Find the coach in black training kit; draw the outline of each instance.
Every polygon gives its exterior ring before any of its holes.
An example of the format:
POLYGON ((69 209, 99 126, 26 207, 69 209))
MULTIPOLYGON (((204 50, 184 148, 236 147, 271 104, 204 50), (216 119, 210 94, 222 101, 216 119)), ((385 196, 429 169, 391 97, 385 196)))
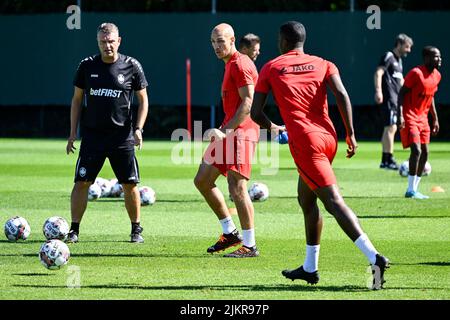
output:
POLYGON ((143 229, 140 225, 140 196, 137 184, 139 180, 139 171, 134 149, 135 145, 141 148, 143 128, 148 113, 147 82, 142 67, 136 59, 117 53, 121 40, 117 26, 111 23, 103 23, 98 27, 97 38, 100 54, 86 58, 79 64, 74 81, 74 94, 71 104, 71 129, 66 149, 68 154, 75 151, 74 142, 77 136, 77 127, 80 122, 82 140, 75 173, 75 182, 71 195, 71 210, 72 222, 68 242, 78 242, 79 225, 87 206, 89 186, 94 182, 103 165, 106 158, 110 161, 111 166, 119 182, 123 187, 126 207, 131 223, 131 241, 140 243, 144 241, 141 235, 143 229), (139 101, 136 121, 133 127, 131 104, 134 90, 139 101), (81 106, 85 95, 86 104, 81 106))
POLYGON ((406 57, 410 52, 413 45, 413 40, 405 34, 399 34, 396 39, 394 49, 385 53, 381 58, 374 75, 375 95, 375 100, 376 104, 380 105, 384 124, 383 132, 381 141, 382 143, 382 159, 380 164, 380 168, 385 169, 398 170, 398 165, 393 157, 394 149, 394 140, 397 129, 396 123, 397 123, 398 112, 397 99, 399 91, 403 84, 403 74, 402 57, 406 57))

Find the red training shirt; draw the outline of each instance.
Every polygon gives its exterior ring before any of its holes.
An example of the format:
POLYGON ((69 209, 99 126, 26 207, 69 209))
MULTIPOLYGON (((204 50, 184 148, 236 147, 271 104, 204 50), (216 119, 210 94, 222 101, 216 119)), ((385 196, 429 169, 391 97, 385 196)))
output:
POLYGON ((438 85, 441 79, 441 74, 436 68, 430 73, 428 69, 424 65, 420 65, 409 71, 405 78, 404 85, 411 90, 405 94, 403 104, 403 116, 406 123, 417 123, 428 122, 427 116, 435 93, 438 89, 438 85))
MULTIPOLYGON (((225 117, 221 126, 222 127, 232 119, 239 107, 242 101, 239 95, 238 89, 247 85, 256 85, 258 78, 258 72, 252 60, 246 55, 236 51, 225 65, 225 71, 222 86, 222 100, 225 117)), ((259 126, 248 116, 236 129, 241 129, 245 136, 244 139, 253 141, 257 141, 259 137, 259 126)), ((241 136, 239 132, 237 136, 241 136)))
POLYGON ((289 134, 297 137, 310 132, 324 132, 336 135, 334 127, 328 113, 326 81, 331 75, 339 73, 337 67, 332 63, 319 57, 306 54, 296 50, 292 50, 265 64, 260 73, 257 85, 255 91, 266 94, 271 90, 289 134))

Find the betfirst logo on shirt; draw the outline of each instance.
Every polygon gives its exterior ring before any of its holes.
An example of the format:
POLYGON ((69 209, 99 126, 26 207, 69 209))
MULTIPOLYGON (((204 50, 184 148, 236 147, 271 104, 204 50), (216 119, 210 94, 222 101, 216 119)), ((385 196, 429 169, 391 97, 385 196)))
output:
POLYGON ((103 88, 95 89, 91 88, 90 90, 90 94, 91 96, 108 97, 115 98, 119 98, 122 92, 122 90, 118 90, 108 89, 103 88))

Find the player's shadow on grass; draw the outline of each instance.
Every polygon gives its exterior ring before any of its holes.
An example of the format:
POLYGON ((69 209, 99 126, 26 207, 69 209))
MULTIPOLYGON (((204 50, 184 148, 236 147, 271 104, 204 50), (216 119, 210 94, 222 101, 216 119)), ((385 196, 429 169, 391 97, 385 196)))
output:
POLYGON ((293 170, 291 171, 295 171, 298 169, 295 167, 279 167, 278 170, 284 171, 288 171, 293 170))
MULTIPOLYGON (((11 242, 4 240, 0 240, 0 244, 3 243, 11 243, 11 245, 26 245, 34 243, 39 243, 41 244, 48 240, 43 239, 41 240, 29 240, 17 242, 11 242)), ((122 243, 128 243, 129 245, 130 241, 128 240, 83 240, 83 243, 117 243, 115 244, 122 243)), ((69 244, 69 249, 72 245, 73 244, 69 244)), ((0 256, 5 256, 2 254, 0 254, 0 256)), ((78 244, 74 244, 75 247, 78 244)), ((11 256, 9 253, 7 256, 11 256)))
MULTIPOLYGON (((82 285, 81 288, 96 289, 148 290, 153 290, 157 291, 161 290, 182 291, 189 291, 198 290, 202 291, 206 290, 217 291, 243 291, 256 292, 254 291, 269 292, 271 291, 278 292, 282 291, 287 292, 297 292, 301 291, 308 292, 329 291, 336 292, 364 292, 369 290, 363 287, 347 285, 345 286, 324 286, 296 285, 193 285, 171 286, 148 286, 128 284, 100 284, 98 285, 82 285)), ((38 288, 61 289, 68 288, 65 286, 40 285, 24 284, 14 284, 13 287, 32 288, 38 288)))
POLYGON ((271 199, 292 199, 296 200, 297 198, 297 196, 270 196, 271 199))
MULTIPOLYGON (((367 199, 380 198, 387 199, 385 198, 396 199, 404 199, 404 197, 402 196, 344 196, 345 199, 367 199)), ((271 199, 290 199, 297 200, 297 196, 270 196, 271 199)))
MULTIPOLYGON (((71 254, 72 258, 131 258, 202 258, 209 259, 210 257, 204 254, 188 254, 184 253, 176 254, 171 253, 147 254, 138 254, 116 253, 75 253, 71 254)), ((0 254, 0 257, 35 257, 39 256, 36 254, 0 254)))
POLYGON ((438 153, 449 154, 449 151, 447 150, 434 150, 432 151, 433 153, 434 154, 438 153))
MULTIPOLYGON (((395 263, 395 265, 418 265, 431 266, 435 266, 450 267, 450 262, 448 261, 437 261, 435 262, 426 262, 408 263, 395 263)), ((394 263, 391 264, 394 265, 394 263)))
POLYGON ((124 202, 124 199, 122 198, 100 198, 98 199, 93 201, 89 201, 90 205, 91 203, 95 203, 112 202, 124 202))
MULTIPOLYGON (((271 291, 278 292, 356 292, 354 293, 370 292, 369 288, 362 286, 349 285, 337 286, 324 286, 318 285, 314 286, 303 284, 286 285, 282 284, 278 285, 196 285, 174 286, 148 286, 128 284, 100 284, 98 285, 82 285, 81 289, 85 288, 90 289, 110 289, 133 290, 141 290, 158 291, 162 290, 175 291, 191 291, 196 290, 203 291, 207 290, 214 291, 238 291, 253 292, 257 291, 264 292, 269 292, 271 291)), ((60 289, 68 288, 65 286, 39 285, 25 284, 14 284, 13 287, 30 288, 37 288, 60 289)), ((413 290, 436 289, 448 289, 446 288, 407 287, 386 287, 382 290, 413 290)))
MULTIPOLYGON (((177 200, 167 199, 159 199, 158 198, 157 203, 200 203, 205 201, 202 199, 192 199, 188 200, 184 199, 177 200)), ((108 202, 122 202, 125 200, 123 199, 117 199, 111 198, 113 199, 102 199, 96 200, 97 203, 108 202)))
POLYGON ((28 239, 24 241, 21 240, 16 242, 12 242, 7 240, 0 240, 0 243, 8 243, 14 245, 25 245, 31 243, 43 243, 45 241, 44 239, 40 240, 32 240, 28 239))
POLYGON ((80 257, 84 258, 99 257, 122 258, 120 257, 129 258, 207 258, 209 257, 203 254, 191 255, 185 253, 175 254, 171 253, 139 254, 130 254, 124 253, 120 254, 116 253, 81 253, 75 254, 75 253, 70 256, 73 257, 80 257))
POLYGON ((158 199, 157 202, 168 203, 203 203, 206 201, 203 199, 192 199, 188 200, 182 199, 178 200, 168 199, 158 199))
POLYGON ((440 266, 448 266, 446 267, 450 266, 450 262, 446 261, 448 262, 427 262, 419 263, 421 265, 440 266))
POLYGON ((57 275, 55 273, 51 274, 47 273, 14 273, 10 275, 16 276, 20 276, 35 277, 44 277, 53 276, 57 275))
POLYGON ((374 199, 378 198, 379 199, 404 199, 406 198, 402 195, 397 195, 399 196, 393 195, 384 195, 378 196, 374 195, 360 196, 345 196, 344 194, 343 198, 346 199, 374 199))
POLYGON ((433 216, 413 215, 395 215, 387 213, 384 215, 358 215, 359 220, 360 219, 391 219, 410 218, 430 219, 441 218, 450 218, 450 215, 444 216, 438 215, 440 216, 433 216))

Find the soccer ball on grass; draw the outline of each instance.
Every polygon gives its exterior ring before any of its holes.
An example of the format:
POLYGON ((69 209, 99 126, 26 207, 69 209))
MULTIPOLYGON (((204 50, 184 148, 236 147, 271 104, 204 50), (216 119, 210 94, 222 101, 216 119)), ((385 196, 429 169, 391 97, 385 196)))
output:
POLYGON ((25 218, 18 216, 14 216, 16 217, 11 218, 5 223, 4 230, 6 236, 9 241, 13 242, 19 240, 25 240, 30 236, 31 230, 30 226, 25 218))
POLYGON ((69 226, 67 222, 64 218, 56 216, 52 217, 51 217, 46 220, 43 226, 43 233, 47 240, 56 239, 60 240, 65 241, 69 232, 69 226))
POLYGON ((60 240, 56 239, 45 241, 42 245, 39 252, 39 257, 40 261, 44 267, 51 270, 55 270, 59 269, 65 265, 66 265, 70 257, 70 251, 68 247, 65 243, 60 240))
POLYGON ((259 182, 254 182, 250 187, 248 191, 250 197, 252 201, 256 202, 257 201, 261 202, 266 200, 269 196, 269 191, 268 187, 264 184, 259 182))
MULTIPOLYGON (((406 160, 400 165, 399 170, 399 174, 403 177, 408 177, 409 173, 409 160, 406 160)), ((424 170, 422 174, 422 176, 426 176, 430 175, 432 170, 431 165, 428 161, 427 161, 425 165, 424 170)))
POLYGON ((409 161, 407 161, 409 160, 405 161, 400 165, 399 170, 399 174, 403 177, 407 177, 409 174, 409 161))
POLYGON ((88 195, 88 200, 91 201, 97 200, 97 199, 101 197, 102 193, 101 187, 96 183, 94 183, 89 186, 88 195))
POLYGON ((430 175, 432 170, 431 165, 428 161, 427 161, 425 165, 424 170, 422 176, 426 176, 430 175))
POLYGON ((141 200, 141 205, 145 206, 146 205, 152 205, 155 203, 156 199, 156 194, 154 190, 150 187, 146 186, 141 186, 143 187, 139 187, 140 198, 141 200))
POLYGON ((111 181, 110 179, 111 189, 109 196, 112 197, 120 197, 120 196, 123 192, 123 188, 121 184, 119 183, 117 179, 112 179, 111 181))
POLYGON ((112 186, 111 181, 100 177, 97 177, 95 180, 95 184, 99 185, 99 186, 101 190, 101 196, 99 197, 109 197, 111 192, 112 186))

